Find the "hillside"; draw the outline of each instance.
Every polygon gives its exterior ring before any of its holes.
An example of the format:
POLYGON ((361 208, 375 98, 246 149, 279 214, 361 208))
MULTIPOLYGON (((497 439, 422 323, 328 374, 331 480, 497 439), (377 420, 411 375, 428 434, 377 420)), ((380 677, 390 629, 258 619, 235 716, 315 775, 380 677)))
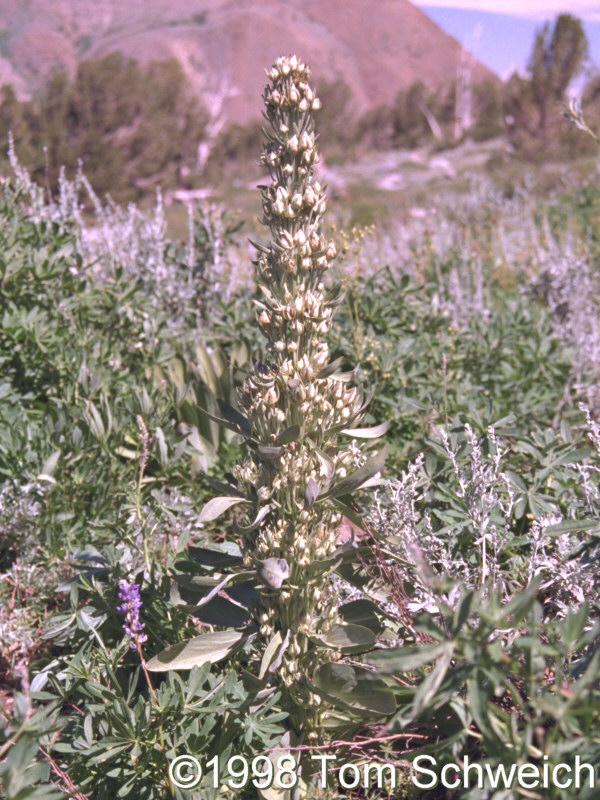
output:
MULTIPOLYGON (((34 94, 52 72, 63 67, 72 73, 80 59, 100 57, 116 50, 142 61, 176 58, 181 64, 193 90, 208 104, 219 104, 224 97, 224 113, 242 123, 258 115, 259 97, 265 82, 264 67, 284 53, 296 52, 309 63, 318 82, 344 80, 351 88, 358 112, 392 101, 397 91, 420 79, 432 89, 447 84, 455 77, 461 60, 461 46, 408 0, 379 0, 375 7, 364 0, 297 0, 293 3, 277 0, 130 0, 126 5, 117 0, 105 0, 100 4, 91 0, 0 0, 0 81, 13 83, 22 96, 34 94)), ((474 81, 495 77, 484 65, 473 63, 474 81)))

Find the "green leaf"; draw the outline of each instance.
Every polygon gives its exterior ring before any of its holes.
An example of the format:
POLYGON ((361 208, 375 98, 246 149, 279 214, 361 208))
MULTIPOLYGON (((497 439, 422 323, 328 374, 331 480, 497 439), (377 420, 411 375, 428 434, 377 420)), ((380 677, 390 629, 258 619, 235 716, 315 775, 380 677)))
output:
POLYGON ((184 610, 188 612, 195 618, 211 625, 215 625, 221 627, 238 628, 246 625, 251 621, 251 617, 248 610, 236 603, 232 602, 221 596, 215 596, 206 604, 199 607, 191 605, 184 605, 184 610))
POLYGON ((41 470, 40 475, 46 477, 50 477, 52 476, 57 465, 61 454, 61 450, 55 450, 46 460, 43 465, 41 470))
POLYGON ((332 486, 322 497, 325 498, 336 498, 354 492, 362 486, 371 478, 383 469, 388 452, 387 444, 380 452, 367 460, 367 462, 353 473, 332 486))
POLYGON ((369 654, 367 658, 368 662, 377 667, 381 674, 389 674, 404 673, 419 669, 433 662, 448 650, 448 643, 415 646, 407 646, 378 650, 369 654))
POLYGON ((265 649, 261 663, 259 674, 259 680, 263 679, 267 673, 273 672, 279 668, 283 655, 289 644, 290 634, 289 629, 284 638, 281 632, 277 631, 272 638, 265 649))
POLYGON ((330 484, 335 472, 335 465, 330 457, 315 446, 314 451, 319 461, 320 471, 321 475, 324 475, 324 484, 327 488, 330 484))
POLYGON ((124 458, 131 460, 136 460, 139 458, 139 454, 137 451, 123 447, 119 446, 114 449, 115 454, 124 458))
POLYGON ((274 445, 279 446, 289 444, 298 440, 300 436, 301 430, 300 425, 294 424, 283 431, 277 438, 274 445))
POLYGON ((333 506, 345 516, 351 522, 358 528, 362 530, 365 525, 365 520, 360 515, 357 509, 349 505, 343 499, 337 498, 331 498, 333 506))
MULTIPOLYGON (((429 407, 425 404, 415 398, 409 397, 404 394, 401 398, 405 404, 414 409, 420 411, 428 411, 429 407)), ((433 440, 428 437, 424 437, 429 444, 433 444, 433 440)), ((438 452, 444 456, 445 452, 441 447, 438 452)), ((437 447, 434 449, 438 449, 437 447)))
POLYGON ((597 530, 596 529, 600 526, 592 520, 566 520, 562 522, 548 527, 544 531, 545 536, 559 536, 568 532, 576 532, 597 530))
POLYGON ((261 458, 264 460, 270 461, 275 460, 280 457, 284 450, 282 446, 268 446, 260 445, 257 447, 257 451, 261 458))
POLYGON ((420 715, 432 702, 445 677, 451 662, 452 654, 452 646, 450 643, 445 652, 439 657, 434 667, 431 671, 419 686, 414 698, 411 710, 411 714, 413 719, 420 715))
POLYGON ((342 429, 341 433, 351 437, 357 438, 374 439, 379 438, 387 432, 391 424, 391 420, 388 420, 376 426, 366 428, 342 429))
POLYGON ((509 470, 506 470, 505 473, 509 480, 509 481, 514 488, 522 492, 527 492, 527 486, 522 477, 513 471, 509 470))
POLYGON ((225 400, 217 399, 217 403, 220 411, 226 421, 238 427, 245 435, 250 435, 251 431, 251 428, 249 420, 235 409, 228 403, 225 400))
POLYGON ((470 615, 474 600, 475 600, 475 592, 471 591, 464 594, 453 615, 451 632, 456 636, 459 632, 470 615))
POLYGON ((354 624, 335 624, 324 634, 317 636, 311 636, 312 640, 324 645, 327 647, 347 653, 358 653, 372 648, 375 644, 376 639, 373 633, 365 627, 354 624))
POLYGON ((259 509, 255 518, 248 526, 242 526, 235 522, 234 525, 235 530, 240 533, 250 533, 258 528, 263 520, 271 510, 271 506, 268 504, 259 509))
POLYGON ((384 628, 378 616, 382 613, 377 605, 369 600, 363 599, 359 599, 343 605, 339 609, 339 613, 343 620, 347 623, 363 626, 374 632, 377 635, 384 628))
POLYGON ((361 667, 345 664, 326 662, 317 668, 313 677, 313 686, 323 694, 333 699, 339 699, 347 706, 357 710, 364 710, 380 715, 389 715, 395 711, 396 706, 393 694, 378 676, 369 670, 361 667))
POLYGON ((211 521, 217 518, 231 507, 236 504, 243 502, 249 502, 244 498, 229 496, 215 497, 208 501, 202 509, 199 516, 199 522, 204 522, 211 521))
POLYGON ((560 628, 563 641, 571 648, 581 635, 588 617, 589 609, 587 603, 583 603, 577 611, 569 611, 566 617, 561 624, 560 628))
POLYGON ((94 739, 93 734, 92 717, 88 713, 84 720, 84 734, 86 741, 88 745, 93 743, 94 739))
POLYGON ((568 451, 554 461, 554 465, 561 465, 567 463, 573 463, 584 460, 590 456, 592 452, 589 448, 585 447, 568 451))
POLYGON ((193 639, 170 646, 152 658, 147 663, 147 669, 152 672, 159 672, 173 670, 185 670, 208 663, 216 663, 228 657, 248 639, 248 633, 236 631, 219 631, 206 633, 193 639))
POLYGON ((203 475, 203 479, 215 490, 221 492, 227 492, 231 493, 227 496, 239 496, 240 498, 244 498, 244 496, 235 486, 230 483, 226 483, 221 481, 218 481, 206 475, 203 475))
POLYGON ((326 378, 334 374, 344 361, 343 357, 338 357, 323 368, 317 373, 316 377, 320 379, 326 378))
POLYGON ((305 493, 305 499, 307 507, 311 507, 313 505, 319 494, 320 488, 319 484, 311 477, 309 477, 306 488, 305 493))
POLYGON ((246 582, 250 577, 254 577, 254 572, 243 572, 241 573, 233 573, 228 575, 217 583, 214 587, 196 603, 196 607, 199 607, 208 603, 221 591, 229 584, 233 585, 246 582))
POLYGON ((497 616, 494 621, 494 625, 499 628, 503 628, 516 627, 534 605, 536 600, 536 596, 540 586, 541 580, 541 576, 536 576, 526 588, 514 595, 510 601, 498 608, 497 616))
POLYGON ((238 422, 224 417, 220 417, 214 414, 205 408, 199 406, 198 409, 199 412, 215 422, 239 434, 249 436, 251 433, 248 420, 247 420, 236 412, 237 416, 235 419, 239 418, 244 421, 245 425, 242 425, 238 422))
POLYGON ((155 431, 156 440, 159 448, 160 463, 163 468, 168 467, 168 451, 166 442, 164 434, 161 428, 157 427, 155 431))
POLYGON ((91 432, 94 437, 100 440, 103 440, 105 436, 105 429, 103 421, 96 407, 92 401, 89 401, 88 406, 87 420, 91 432))
POLYGON ((221 544, 214 544, 209 547, 199 547, 191 546, 187 548, 187 553, 194 562, 203 566, 212 567, 218 569, 222 569, 226 567, 238 566, 242 563, 243 559, 241 552, 237 544, 233 542, 224 542, 221 544))
POLYGON ((467 694, 469 707, 478 728, 485 736, 487 741, 491 743, 496 747, 503 748, 503 743, 492 726, 488 706, 488 700, 487 693, 483 687, 481 671, 477 670, 473 679, 469 679, 467 694))
POLYGON ((549 498, 544 495, 530 491, 528 494, 529 505, 532 513, 536 519, 539 519, 551 512, 555 512, 559 509, 552 503, 548 502, 549 498))

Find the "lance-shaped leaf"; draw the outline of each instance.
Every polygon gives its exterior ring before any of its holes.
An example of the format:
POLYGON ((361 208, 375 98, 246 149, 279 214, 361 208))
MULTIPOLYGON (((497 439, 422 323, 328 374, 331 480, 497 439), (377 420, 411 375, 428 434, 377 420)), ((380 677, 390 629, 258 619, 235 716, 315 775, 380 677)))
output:
POLYGON ((336 561, 327 559, 327 561, 313 561, 304 567, 304 572, 306 579, 312 579, 325 573, 330 571, 334 571, 342 562, 340 558, 336 561))
POLYGON ((199 522, 204 522, 211 521, 217 518, 231 507, 236 504, 243 502, 249 502, 244 498, 229 496, 223 496, 221 497, 216 497, 209 500, 202 509, 199 516, 199 522))
POLYGON ((37 477, 38 480, 46 480, 49 482, 55 482, 54 478, 52 477, 58 463, 61 454, 61 450, 57 450, 51 454, 51 455, 44 463, 40 473, 37 477))
POLYGON ((311 477, 309 477, 306 488, 305 493, 305 499, 307 507, 311 507, 313 505, 319 494, 320 488, 318 483, 311 477))
POLYGON ((334 373, 329 376, 331 380, 344 383, 347 383, 354 380, 356 377, 356 368, 350 371, 334 373))
POLYGON ((494 719, 488 707, 488 693, 486 687, 486 681, 484 671, 476 670, 472 679, 467 682, 467 694, 469 709, 477 726, 494 748, 501 750, 504 746, 502 738, 495 729, 493 723, 494 719))
POLYGON ((277 438, 274 445, 279 446, 289 444, 292 442, 297 441, 300 436, 301 430, 300 425, 294 424, 283 431, 277 438))
POLYGON ((249 420, 235 409, 228 403, 225 400, 217 399, 217 403, 220 411, 226 421, 238 427, 245 435, 250 435, 251 431, 251 428, 249 420))
MULTIPOLYGON (((199 411, 213 421, 239 434, 250 436, 251 432, 249 421, 227 404, 223 404, 231 410, 227 417, 220 417, 205 408, 199 407, 199 411)), ((222 401, 218 401, 220 405, 222 401)))
POLYGON ((363 413, 372 401, 375 394, 375 390, 374 388, 369 391, 365 397, 362 392, 357 393, 357 396, 355 400, 351 415, 354 419, 355 418, 363 413))
POLYGON ((366 557, 372 552, 370 548, 366 546, 356 547, 350 542, 346 542, 339 547, 329 558, 312 562, 305 566, 306 575, 311 578, 330 570, 337 571, 339 567, 349 563, 355 566, 361 567, 360 560, 361 555, 366 557))
MULTIPOLYGON (((343 422, 338 423, 329 428, 325 432, 327 436, 335 433, 339 433, 351 427, 354 421, 359 421, 362 417, 365 410, 372 400, 374 395, 374 390, 370 391, 366 399, 364 399, 360 389, 351 410, 349 419, 343 422)), ((332 379, 339 377, 334 375, 332 379)))
MULTIPOLYGON (((255 248, 260 252, 269 253, 270 251, 269 247, 251 238, 248 238, 248 242, 255 248)), ((261 189, 264 187, 258 184, 257 188, 261 189)))
POLYGON ((317 636, 312 636, 311 639, 327 647, 346 653, 356 653, 363 652, 372 648, 375 644, 375 637, 373 633, 364 626, 353 624, 335 624, 324 634, 317 636))
POLYGON ((206 475, 202 475, 204 481, 205 480, 211 487, 217 491, 227 493, 227 496, 234 496, 245 497, 232 483, 227 483, 215 480, 206 475))
POLYGON ((417 718, 432 702, 446 675, 451 663, 453 647, 452 643, 448 643, 446 650, 438 659, 435 666, 419 686, 416 692, 411 709, 411 718, 417 718))
POLYGON ((259 674, 259 680, 263 679, 267 673, 271 673, 276 671, 280 667, 285 651, 289 645, 290 635, 289 629, 283 638, 281 631, 276 632, 265 649, 261 663, 259 674))
POLYGON ((382 470, 387 457, 388 449, 387 444, 380 452, 367 460, 365 464, 354 472, 332 486, 322 497, 335 498, 352 493, 365 484, 375 475, 382 470))
POLYGON ((197 599, 205 596, 208 591, 219 584, 223 576, 220 574, 196 574, 178 573, 174 575, 174 581, 188 593, 193 593, 193 600, 192 595, 188 594, 183 595, 188 598, 188 602, 197 602, 197 599))
POLYGON ((262 521, 267 515, 271 509, 271 506, 267 504, 261 508, 259 510, 255 518, 248 526, 244 526, 240 525, 236 522, 234 522, 234 527, 237 532, 242 533, 249 533, 253 531, 258 528, 262 521))
POLYGON ((414 646, 406 646, 395 648, 388 648, 372 652, 367 657, 368 663, 377 667, 380 674, 400 674, 415 670, 432 663, 437 658, 448 651, 448 642, 436 644, 414 646))
POLYGON ((591 520, 566 520, 557 524, 549 526, 544 530, 544 535, 548 537, 559 536, 567 532, 582 532, 580 531, 597 532, 600 527, 591 520))
MULTIPOLYGON (((187 552, 189 556, 195 563, 209 568, 222 569, 229 567, 241 565, 243 560, 240 550, 237 544, 233 542, 225 542, 221 544, 214 544, 209 547, 198 547, 192 546, 188 547, 187 552)), ((179 561, 177 566, 180 566, 179 561)))
POLYGON ((316 378, 323 379, 333 375, 342 363, 343 361, 343 357, 338 357, 333 361, 328 364, 324 367, 318 372, 316 378))
POLYGON ((193 639, 170 646, 152 658, 147 663, 147 670, 154 672, 177 670, 185 670, 208 663, 215 663, 222 660, 230 655, 248 639, 248 633, 237 631, 221 631, 206 633, 193 639))
POLYGON ((333 461, 327 454, 320 450, 315 445, 314 451, 319 461, 320 471, 320 477, 324 477, 324 486, 328 489, 335 472, 335 466, 333 461))
MULTIPOLYGON (((229 584, 233 585, 241 583, 247 582, 248 578, 256 576, 252 570, 252 572, 232 573, 219 580, 196 604, 196 608, 208 603, 221 591, 229 584)), ((182 576, 177 576, 176 579, 179 583, 182 576)))
POLYGON ((389 428, 392 420, 388 420, 376 426, 364 428, 347 428, 342 430, 341 433, 354 438, 374 439, 379 438, 385 434, 389 428))
POLYGON ((331 498, 332 505, 346 517, 351 522, 362 531, 365 525, 365 521, 360 515, 357 509, 340 498, 331 498))

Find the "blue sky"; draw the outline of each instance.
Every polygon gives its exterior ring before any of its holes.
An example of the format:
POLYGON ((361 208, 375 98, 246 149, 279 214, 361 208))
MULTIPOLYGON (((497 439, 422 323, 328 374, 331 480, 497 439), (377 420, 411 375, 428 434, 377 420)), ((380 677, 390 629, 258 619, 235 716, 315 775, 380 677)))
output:
POLYGON ((558 13, 566 11, 580 17, 583 21, 590 47, 590 57, 600 70, 600 0, 573 0, 564 6, 561 0, 504 0, 502 8, 509 13, 497 13, 498 0, 432 0, 431 4, 426 0, 412 0, 441 27, 461 42, 483 62, 501 77, 505 77, 516 68, 525 69, 531 51, 535 32, 547 21, 553 21, 558 13))

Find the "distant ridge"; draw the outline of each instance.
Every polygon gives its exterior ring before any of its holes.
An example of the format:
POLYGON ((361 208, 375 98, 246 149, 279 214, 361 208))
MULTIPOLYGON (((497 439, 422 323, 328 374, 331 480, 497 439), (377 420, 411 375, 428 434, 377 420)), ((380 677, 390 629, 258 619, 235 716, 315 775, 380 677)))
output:
MULTIPOLYGON (((311 65, 315 83, 342 80, 350 86, 358 112, 391 102, 398 91, 420 79, 432 90, 449 84, 456 76, 461 60, 462 46, 408 0, 196 0, 47 0, 0 0, 0 83, 12 82, 22 97, 37 92, 52 72, 62 68, 72 74, 81 59, 100 57, 116 50, 143 62, 173 58, 179 61, 193 90, 206 104, 223 102, 224 115, 243 124, 260 114, 260 96, 265 84, 264 69, 280 55, 295 53, 311 65)), ((487 67, 473 60, 473 80, 498 79, 487 67)))

